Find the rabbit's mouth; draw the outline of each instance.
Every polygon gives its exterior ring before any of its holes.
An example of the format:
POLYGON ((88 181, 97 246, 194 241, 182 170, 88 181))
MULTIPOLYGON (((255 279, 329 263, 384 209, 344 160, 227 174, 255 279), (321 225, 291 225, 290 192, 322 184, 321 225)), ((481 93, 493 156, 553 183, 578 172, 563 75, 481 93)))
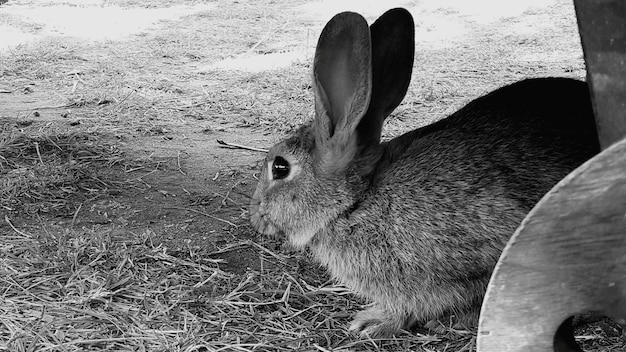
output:
MULTIPOLYGON (((277 224, 272 221, 272 216, 264 211, 261 200, 253 198, 249 206, 250 222, 254 229, 259 233, 277 238, 287 238, 295 248, 303 248, 310 242, 317 232, 321 230, 326 225, 320 221, 311 221, 305 222, 305 226, 293 226, 294 222, 280 222, 277 224)), ((295 225, 301 225, 299 222, 295 225)))
POLYGON ((265 220, 261 214, 258 212, 250 215, 250 220, 255 230, 262 234, 275 237, 279 237, 285 234, 280 230, 273 224, 270 222, 265 220))
POLYGON ((270 236, 277 237, 285 234, 270 221, 266 217, 261 209, 260 200, 256 199, 253 199, 250 204, 249 210, 250 216, 250 221, 254 229, 258 232, 262 234, 270 236))

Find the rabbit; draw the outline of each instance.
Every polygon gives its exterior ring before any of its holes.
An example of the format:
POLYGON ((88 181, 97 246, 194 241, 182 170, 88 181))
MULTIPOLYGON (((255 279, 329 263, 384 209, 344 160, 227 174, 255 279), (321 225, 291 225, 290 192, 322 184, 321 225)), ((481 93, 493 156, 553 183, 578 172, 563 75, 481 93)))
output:
POLYGON ((286 237, 293 246, 307 250, 339 282, 373 303, 369 308, 357 313, 349 328, 364 337, 383 338, 420 324, 435 332, 446 332, 448 327, 475 329, 481 303, 491 274, 504 246, 528 212, 558 181, 600 150, 587 83, 562 77, 527 79, 503 87, 476 99, 448 117, 381 143, 382 122, 403 100, 410 82, 414 58, 414 21, 406 9, 396 8, 386 12, 370 26, 361 15, 351 12, 339 13, 328 22, 320 35, 314 58, 312 77, 315 100, 315 118, 286 139, 270 148, 249 208, 251 225, 262 234, 286 237))

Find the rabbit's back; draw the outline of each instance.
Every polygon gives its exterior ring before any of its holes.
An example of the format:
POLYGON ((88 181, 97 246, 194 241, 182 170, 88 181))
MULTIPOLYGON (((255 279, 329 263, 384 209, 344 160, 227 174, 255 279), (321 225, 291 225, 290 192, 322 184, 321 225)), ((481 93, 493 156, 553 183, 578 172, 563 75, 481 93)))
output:
POLYGON ((451 116, 426 127, 410 132, 382 145, 384 151, 378 177, 381 184, 392 183, 398 188, 404 182, 420 185, 427 181, 434 187, 452 187, 462 193, 451 190, 440 193, 450 197, 489 193, 515 201, 527 211, 562 178, 599 151, 599 146, 587 84, 578 80, 559 78, 527 79, 499 89, 473 101, 451 116))

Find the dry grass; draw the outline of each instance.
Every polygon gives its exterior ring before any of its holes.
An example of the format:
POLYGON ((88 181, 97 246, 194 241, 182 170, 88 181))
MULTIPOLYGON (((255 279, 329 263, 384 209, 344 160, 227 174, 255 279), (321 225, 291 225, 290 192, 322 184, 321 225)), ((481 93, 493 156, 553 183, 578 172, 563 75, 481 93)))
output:
POLYGON ((0 350, 17 351, 145 350, 152 351, 240 351, 263 350, 285 351, 368 350, 407 350, 448 348, 457 351, 469 350, 474 340, 470 334, 455 335, 451 338, 415 334, 384 341, 356 340, 343 328, 351 313, 360 306, 345 289, 328 284, 318 285, 306 282, 314 278, 276 269, 249 272, 241 277, 219 270, 220 260, 211 257, 235 248, 250 246, 261 252, 268 262, 289 260, 284 254, 275 253, 252 242, 240 243, 213 253, 168 253, 168 249, 152 244, 152 233, 119 233, 98 229, 78 231, 49 227, 46 233, 35 236, 16 229, 3 237, 0 266, 2 289, 0 312, 0 350))
POLYGON ((142 350, 189 350, 189 342, 203 321, 189 311, 188 301, 196 286, 224 275, 209 258, 189 258, 193 261, 173 257, 163 248, 151 246, 149 233, 129 237, 98 229, 88 232, 54 229, 45 234, 35 237, 21 232, 4 238, 2 245, 3 253, 14 254, 3 258, 0 268, 2 275, 2 304, 0 308, 2 322, 0 350, 19 351, 142 350))
POLYGON ((102 136, 86 133, 73 133, 53 135, 48 131, 41 134, 33 133, 20 133, 13 129, 0 131, 0 207, 7 211, 24 215, 53 212, 63 213, 76 211, 75 206, 88 199, 92 200, 118 191, 123 188, 132 188, 140 190, 146 187, 137 179, 118 181, 104 170, 118 166, 122 169, 134 171, 156 165, 148 159, 140 160, 130 160, 124 156, 115 143, 103 141, 102 136))
MULTIPOLYGON (((305 49, 313 43, 322 24, 308 19, 297 20, 296 8, 305 1, 216 2, 219 9, 163 23, 159 30, 122 41, 91 43, 65 38, 25 45, 0 56, 0 74, 4 88, 41 102, 29 108, 0 111, 5 120, 0 131, 0 204, 5 223, 0 224, 0 351, 375 351, 475 351, 475 332, 453 331, 437 337, 418 330, 389 340, 361 340, 345 330, 353 314, 366 304, 335 284, 303 254, 290 252, 271 240, 256 237, 239 217, 232 226, 218 221, 197 236, 216 236, 222 240, 215 246, 166 246, 157 230, 174 232, 178 223, 127 227, 114 223, 83 222, 81 227, 75 225, 81 208, 96 199, 118 199, 129 191, 161 190, 162 180, 143 178, 162 166, 149 154, 142 158, 128 151, 133 141, 156 136, 164 142, 180 137, 179 129, 213 130, 218 126, 227 126, 237 133, 248 130, 282 136, 312 117, 312 93, 308 78, 311 62, 302 62, 274 71, 251 73, 207 69, 211 64, 228 57, 305 49), (43 118, 47 111, 62 112, 62 117, 43 118), (61 214, 66 221, 60 221, 49 214, 61 214)), ((490 89, 525 77, 555 75, 583 78, 584 72, 568 2, 560 2, 545 13, 533 14, 557 23, 556 30, 514 34, 501 31, 501 22, 477 28, 471 45, 461 42, 442 48, 418 48, 413 82, 405 101, 389 119, 384 135, 388 138, 440 118, 490 89)), ((583 330, 578 338, 590 350, 624 350, 624 341, 602 330, 583 330)), ((220 186, 221 210, 242 213, 242 202, 227 201, 234 187, 220 186)), ((107 3, 130 7, 171 6, 167 2, 115 0, 107 3)), ((166 204, 172 207, 188 207, 190 214, 201 214, 197 204, 166 204)), ((183 180, 180 159, 169 176, 183 180)), ((251 171, 238 169, 235 176, 251 171)))

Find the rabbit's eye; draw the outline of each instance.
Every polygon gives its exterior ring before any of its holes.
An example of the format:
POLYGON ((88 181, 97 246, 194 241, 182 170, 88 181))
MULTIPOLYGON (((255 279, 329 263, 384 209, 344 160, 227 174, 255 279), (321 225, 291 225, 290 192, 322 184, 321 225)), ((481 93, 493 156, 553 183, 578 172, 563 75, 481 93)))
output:
POLYGON ((284 158, 280 157, 276 157, 273 162, 272 165, 272 175, 273 179, 282 179, 286 178, 289 174, 290 170, 290 166, 288 162, 284 158))

